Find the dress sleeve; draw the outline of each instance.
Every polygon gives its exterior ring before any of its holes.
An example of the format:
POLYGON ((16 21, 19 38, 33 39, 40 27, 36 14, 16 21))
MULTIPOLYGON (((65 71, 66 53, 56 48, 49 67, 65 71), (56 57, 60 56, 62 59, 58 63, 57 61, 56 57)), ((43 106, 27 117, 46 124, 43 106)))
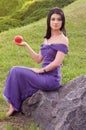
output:
POLYGON ((64 53, 64 54, 68 54, 68 47, 64 44, 52 44, 52 46, 51 47, 57 51, 60 51, 64 53))

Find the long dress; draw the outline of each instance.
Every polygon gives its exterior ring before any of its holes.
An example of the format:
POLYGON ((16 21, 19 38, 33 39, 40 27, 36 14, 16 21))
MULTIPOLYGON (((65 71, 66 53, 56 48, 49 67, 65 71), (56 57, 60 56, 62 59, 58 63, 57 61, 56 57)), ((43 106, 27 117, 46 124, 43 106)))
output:
MULTIPOLYGON (((32 71, 30 68, 26 67, 18 66, 14 66, 10 69, 9 73, 5 82, 5 89, 3 93, 4 97, 8 100, 9 103, 13 105, 13 106, 16 111, 20 111, 22 103, 26 98, 31 96, 39 90, 49 90, 49 91, 53 90, 57 90, 61 85, 61 81, 62 77, 60 72, 62 64, 55 69, 51 71, 44 73, 38 74, 32 71)), ((60 51, 66 54, 68 53, 68 49, 66 45, 59 43, 61 44, 49 44, 51 45, 45 44, 41 44, 40 50, 43 57, 43 60, 42 67, 44 67, 46 66, 54 60, 57 52, 60 51)))

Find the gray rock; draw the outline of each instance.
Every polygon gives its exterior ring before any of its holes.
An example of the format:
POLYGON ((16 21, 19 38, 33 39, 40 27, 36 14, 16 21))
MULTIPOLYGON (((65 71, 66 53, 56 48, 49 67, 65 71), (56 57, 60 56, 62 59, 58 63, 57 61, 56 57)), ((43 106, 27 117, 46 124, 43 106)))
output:
POLYGON ((38 125, 44 130, 86 130, 86 75, 77 77, 73 80, 72 80, 68 83, 64 85, 57 91, 40 91, 40 89, 37 93, 33 94, 33 96, 28 98, 23 102, 22 107, 22 112, 27 116, 32 116, 38 125))

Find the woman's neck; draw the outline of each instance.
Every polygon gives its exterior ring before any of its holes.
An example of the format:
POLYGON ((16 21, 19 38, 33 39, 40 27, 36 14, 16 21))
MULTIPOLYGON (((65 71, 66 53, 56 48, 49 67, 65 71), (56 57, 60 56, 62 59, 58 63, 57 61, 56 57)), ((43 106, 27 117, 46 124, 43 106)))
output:
POLYGON ((54 31, 56 30, 52 31, 51 32, 51 37, 55 37, 61 35, 62 33, 60 30, 56 31, 58 30, 54 31))

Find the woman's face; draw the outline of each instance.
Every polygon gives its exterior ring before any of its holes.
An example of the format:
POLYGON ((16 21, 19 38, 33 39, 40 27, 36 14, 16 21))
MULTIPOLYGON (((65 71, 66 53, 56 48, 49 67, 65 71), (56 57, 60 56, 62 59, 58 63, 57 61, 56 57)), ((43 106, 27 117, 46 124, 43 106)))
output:
POLYGON ((62 20, 60 15, 58 14, 52 14, 50 20, 50 24, 51 30, 60 30, 60 29, 62 25, 62 20))

